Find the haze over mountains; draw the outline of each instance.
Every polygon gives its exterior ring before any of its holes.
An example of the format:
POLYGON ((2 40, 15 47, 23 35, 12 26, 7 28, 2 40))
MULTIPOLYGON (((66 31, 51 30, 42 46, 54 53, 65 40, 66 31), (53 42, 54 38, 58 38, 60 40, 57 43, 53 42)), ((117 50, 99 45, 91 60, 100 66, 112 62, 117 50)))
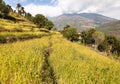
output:
POLYGON ((77 28, 79 32, 90 28, 94 28, 107 23, 110 23, 118 21, 117 19, 112 18, 104 16, 99 14, 93 13, 81 13, 79 14, 64 14, 54 18, 51 18, 51 19, 54 23, 56 28, 59 30, 63 29, 64 26, 66 26, 66 24, 71 26, 77 28))
POLYGON ((107 34, 111 34, 118 38, 119 40, 120 38, 120 21, 116 21, 118 22, 113 22, 105 24, 102 25, 96 28, 98 31, 101 31, 107 34))

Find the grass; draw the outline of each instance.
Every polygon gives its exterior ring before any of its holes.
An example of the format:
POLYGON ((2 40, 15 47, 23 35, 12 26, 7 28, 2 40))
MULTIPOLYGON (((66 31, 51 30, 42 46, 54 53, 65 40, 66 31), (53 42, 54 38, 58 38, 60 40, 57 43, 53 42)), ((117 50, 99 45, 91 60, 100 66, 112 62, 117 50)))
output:
POLYGON ((0 84, 47 84, 45 83, 52 84, 53 82, 57 82, 59 84, 119 84, 120 82, 120 63, 115 61, 114 59, 110 59, 104 56, 100 55, 96 52, 87 47, 84 46, 76 43, 72 43, 64 38, 63 37, 62 35, 57 32, 51 31, 49 31, 43 28, 39 29, 37 28, 33 28, 36 26, 28 22, 23 18, 16 15, 16 19, 21 21, 14 23, 13 21, 2 19, 0 19, 0 31, 5 31, 0 33, 0 42, 4 42, 7 43, 8 42, 9 44, 0 44, 0 84), (36 39, 20 42, 19 41, 19 40, 38 37, 42 37, 40 36, 45 36, 47 37, 43 37, 40 39, 36 39), (14 40, 18 42, 14 43, 9 43, 14 40), (6 31, 10 31, 9 32, 5 32, 6 31))
POLYGON ((41 80, 40 73, 41 75, 41 70, 44 60, 43 51, 46 47, 47 45, 48 47, 48 41, 47 37, 44 37, 40 39, 36 39, 22 42, 18 42, 10 44, 4 44, 0 45, 0 83, 3 84, 41 84, 42 81, 41 80))
POLYGON ((100 55, 94 51, 89 48, 84 46, 85 45, 80 45, 76 43, 73 43, 67 40, 60 34, 56 32, 51 32, 55 34, 54 35, 45 37, 43 37, 40 39, 35 39, 22 42, 11 43, 7 44, 1 44, 0 47, 0 83, 3 84, 41 84, 48 83, 52 84, 52 81, 56 81, 59 84, 119 84, 120 82, 120 63, 114 60, 104 56, 100 55), (47 50, 45 49, 49 50, 50 49, 51 50, 45 53, 43 53, 47 50), (53 79, 49 78, 49 77, 55 77, 53 79), (50 55, 46 57, 45 56, 46 54, 50 55), (44 67, 50 66, 47 68, 44 67), (50 76, 48 77, 45 76, 50 76), (46 65, 47 62, 47 66, 46 65))
MULTIPOLYGON (((0 19, 0 31, 8 31, 12 32, 15 31, 13 32, 17 31, 30 32, 33 27, 33 29, 32 31, 37 31, 35 30, 34 30, 35 26, 36 27, 36 25, 26 20, 22 21, 18 21, 16 22, 4 19, 0 19)), ((38 29, 39 32, 39 28, 37 28, 35 29, 38 29)), ((22 20, 23 20, 23 19, 22 18, 22 20)))
POLYGON ((8 43, 20 40, 23 40, 35 38, 42 38, 40 37, 45 36, 49 35, 49 33, 43 32, 0 32, 0 43, 8 43))
POLYGON ((53 45, 52 47, 53 51, 49 59, 55 73, 56 78, 58 82, 58 84, 119 84, 120 82, 120 63, 119 63, 114 60, 108 58, 104 56, 100 55, 94 51, 89 49, 89 48, 82 45, 79 45, 75 43, 72 43, 63 38, 63 37, 59 35, 57 36, 53 36, 51 40, 51 41, 53 45))

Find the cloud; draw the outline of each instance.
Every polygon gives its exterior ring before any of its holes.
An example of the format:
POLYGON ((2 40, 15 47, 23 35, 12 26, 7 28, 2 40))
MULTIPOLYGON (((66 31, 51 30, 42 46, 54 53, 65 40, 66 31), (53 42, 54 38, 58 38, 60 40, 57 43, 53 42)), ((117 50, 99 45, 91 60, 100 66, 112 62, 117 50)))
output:
POLYGON ((60 15, 66 13, 79 13, 83 12, 92 13, 98 13, 112 17, 117 18, 119 18, 120 20, 120 15, 119 17, 120 11, 119 12, 120 6, 120 0, 51 0, 51 3, 55 3, 54 4, 53 6, 43 5, 35 5, 34 3, 26 5, 25 8, 25 10, 33 14, 34 15, 38 13, 44 14, 46 16, 52 17, 60 15))
POLYGON ((34 15, 38 14, 42 14, 49 17, 53 17, 63 14, 61 8, 60 7, 48 6, 49 5, 41 6, 33 4, 28 4, 30 5, 25 6, 25 10, 30 13, 34 15))

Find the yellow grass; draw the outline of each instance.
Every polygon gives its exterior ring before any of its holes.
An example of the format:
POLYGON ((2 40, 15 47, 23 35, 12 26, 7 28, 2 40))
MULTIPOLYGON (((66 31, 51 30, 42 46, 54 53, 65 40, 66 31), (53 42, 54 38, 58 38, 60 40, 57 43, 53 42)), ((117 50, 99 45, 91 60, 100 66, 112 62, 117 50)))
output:
POLYGON ((94 51, 89 49, 89 48, 82 45, 79 45, 75 43, 72 43, 68 41, 67 40, 62 38, 62 36, 58 35, 54 35, 51 40, 53 45, 52 50, 53 48, 53 51, 49 59, 54 71, 56 75, 56 78, 58 82, 58 84, 120 84, 120 63, 119 63, 114 60, 112 60, 104 56, 100 55, 94 51))
POLYGON ((36 39, 22 42, 18 42, 10 44, 1 44, 0 47, 0 80, 1 84, 43 84, 43 83, 41 75, 41 71, 45 72, 44 71, 44 68, 42 71, 42 65, 43 67, 46 60, 45 61, 45 56, 47 52, 43 53, 45 51, 50 49, 50 56, 46 57, 48 58, 49 67, 52 67, 55 78, 58 84, 120 84, 120 63, 115 61, 115 60, 109 58, 98 54, 98 53, 83 45, 80 45, 76 43, 73 43, 65 39, 60 33, 52 31, 49 31, 54 35, 50 36, 44 37, 40 39, 36 39))
POLYGON ((16 43, 0 45, 0 83, 3 84, 41 84, 41 79, 40 74, 42 73, 40 73, 44 60, 43 55, 43 51, 46 47, 47 45, 48 47, 48 40, 45 36, 44 38, 32 40, 21 42, 16 42, 16 43))
MULTIPOLYGON (((36 25, 30 22, 25 20, 25 21, 14 22, 9 20, 1 19, 0 20, 0 30, 1 28, 5 30, 14 31, 18 29, 20 30, 21 29, 23 31, 31 31, 31 29, 32 27, 34 32, 34 29, 36 26, 36 25)), ((39 32, 39 28, 37 28, 35 30, 38 29, 39 32)))

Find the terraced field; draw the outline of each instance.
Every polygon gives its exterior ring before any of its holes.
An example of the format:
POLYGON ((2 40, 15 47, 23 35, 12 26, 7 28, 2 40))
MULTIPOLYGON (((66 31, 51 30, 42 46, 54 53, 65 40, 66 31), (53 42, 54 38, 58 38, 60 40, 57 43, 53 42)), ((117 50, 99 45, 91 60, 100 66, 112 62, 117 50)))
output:
POLYGON ((3 84, 119 84, 120 82, 120 63, 117 62, 104 56, 100 55, 94 51, 89 49, 89 48, 82 45, 76 43, 72 43, 67 40, 60 34, 56 32, 56 34, 49 36, 43 37, 39 39, 34 39, 22 42, 23 41, 6 44, 0 44, 0 83, 3 84))
POLYGON ((63 38, 59 35, 57 36, 53 36, 51 40, 52 44, 53 44, 52 47, 53 50, 51 54, 49 59, 50 61, 50 63, 53 68, 58 84, 119 84, 120 82, 120 63, 118 63, 114 60, 108 58, 104 56, 100 55, 94 51, 89 49, 89 48, 82 45, 79 45, 75 43, 72 43, 63 38))
POLYGON ((3 84, 41 84, 42 80, 40 76, 41 76, 41 70, 44 60, 44 53, 43 53, 45 48, 48 46, 48 40, 45 36, 44 38, 31 40, 22 42, 18 42, 10 44, 4 44, 0 45, 0 83, 3 84))

